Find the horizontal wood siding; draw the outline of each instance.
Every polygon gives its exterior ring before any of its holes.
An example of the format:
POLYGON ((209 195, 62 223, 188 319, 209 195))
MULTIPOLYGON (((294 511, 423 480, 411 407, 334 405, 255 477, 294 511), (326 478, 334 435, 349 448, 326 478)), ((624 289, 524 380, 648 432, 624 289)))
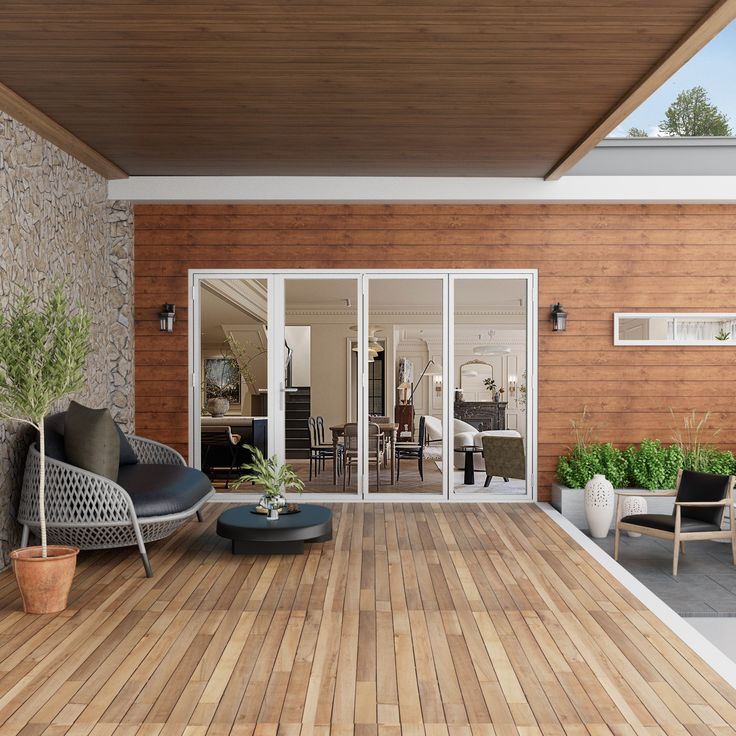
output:
POLYGON ((587 406, 593 415, 598 438, 623 446, 649 436, 670 440, 672 421, 669 411, 713 411, 713 424, 722 427, 718 443, 727 448, 736 448, 736 350, 728 348, 613 347, 611 318, 614 311, 736 311, 736 206, 708 205, 138 205, 135 212, 136 430, 187 452, 187 269, 192 268, 539 268, 539 433, 540 499, 547 500, 556 460, 569 442, 569 422, 587 406), (177 322, 173 336, 159 333, 157 314, 164 301, 177 303, 177 322), (560 300, 570 314, 566 333, 552 333, 548 317, 549 304, 560 300))

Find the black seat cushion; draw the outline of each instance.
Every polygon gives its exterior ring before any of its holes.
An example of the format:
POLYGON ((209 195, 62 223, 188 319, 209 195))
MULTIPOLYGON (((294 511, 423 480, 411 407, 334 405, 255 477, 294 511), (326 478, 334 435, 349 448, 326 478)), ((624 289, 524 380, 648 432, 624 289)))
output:
MULTIPOLYGON (((620 522, 674 533, 675 529, 675 519, 674 515, 646 514, 638 514, 623 517, 620 522)), ((682 516, 681 521, 681 532, 704 532, 717 531, 721 528, 718 525, 682 516)))
POLYGON ((205 474, 198 470, 184 466, 143 464, 120 465, 117 483, 126 490, 131 497, 137 517, 149 517, 173 514, 188 510, 207 495, 212 489, 211 483, 205 474))

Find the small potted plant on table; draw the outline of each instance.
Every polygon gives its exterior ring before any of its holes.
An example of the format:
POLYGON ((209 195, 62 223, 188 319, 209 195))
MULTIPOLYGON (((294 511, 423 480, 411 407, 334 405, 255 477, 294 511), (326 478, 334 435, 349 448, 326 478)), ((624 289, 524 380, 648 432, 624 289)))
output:
POLYGON ((263 494, 258 504, 268 512, 267 519, 271 521, 278 520, 280 510, 286 505, 285 490, 292 489, 300 494, 304 489, 304 484, 291 465, 279 462, 277 455, 266 458, 259 449, 250 445, 243 445, 243 447, 251 452, 252 458, 251 463, 245 464, 241 467, 247 472, 237 481, 236 487, 243 483, 248 482, 259 484, 263 489, 263 494))
POLYGON ((83 309, 71 310, 61 287, 56 287, 46 303, 37 305, 28 293, 22 295, 5 315, 0 314, 0 419, 21 422, 37 429, 40 458, 38 484, 41 545, 12 550, 10 555, 26 613, 55 613, 65 609, 75 570, 78 548, 60 545, 48 545, 45 510, 45 443, 44 418, 55 403, 84 386, 84 366, 91 350, 90 339, 91 319, 83 309))

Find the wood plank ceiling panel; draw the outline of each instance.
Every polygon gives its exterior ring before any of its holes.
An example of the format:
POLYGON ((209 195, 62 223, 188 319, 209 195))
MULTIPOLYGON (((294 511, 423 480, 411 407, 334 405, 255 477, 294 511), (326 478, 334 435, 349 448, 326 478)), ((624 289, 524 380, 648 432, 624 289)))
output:
POLYGON ((0 10, 0 81, 131 175, 446 175, 543 176, 646 76, 714 6, 713 0, 620 0, 604 3, 576 0, 508 2, 382 0, 377 2, 275 0, 271 2, 204 0, 200 3, 133 0, 122 2, 6 0, 0 10))

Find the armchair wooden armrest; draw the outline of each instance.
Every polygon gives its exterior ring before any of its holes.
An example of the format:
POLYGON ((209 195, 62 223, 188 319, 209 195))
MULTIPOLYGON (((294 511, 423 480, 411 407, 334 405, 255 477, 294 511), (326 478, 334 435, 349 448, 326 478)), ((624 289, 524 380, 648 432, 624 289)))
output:
POLYGON ((618 496, 631 496, 646 497, 650 496, 659 497, 673 497, 677 495, 676 490, 673 490, 665 492, 656 492, 643 489, 614 489, 614 493, 618 496))
POLYGON ((728 506, 731 502, 731 498, 725 498, 719 501, 698 502, 676 501, 675 505, 679 507, 709 507, 728 506))

